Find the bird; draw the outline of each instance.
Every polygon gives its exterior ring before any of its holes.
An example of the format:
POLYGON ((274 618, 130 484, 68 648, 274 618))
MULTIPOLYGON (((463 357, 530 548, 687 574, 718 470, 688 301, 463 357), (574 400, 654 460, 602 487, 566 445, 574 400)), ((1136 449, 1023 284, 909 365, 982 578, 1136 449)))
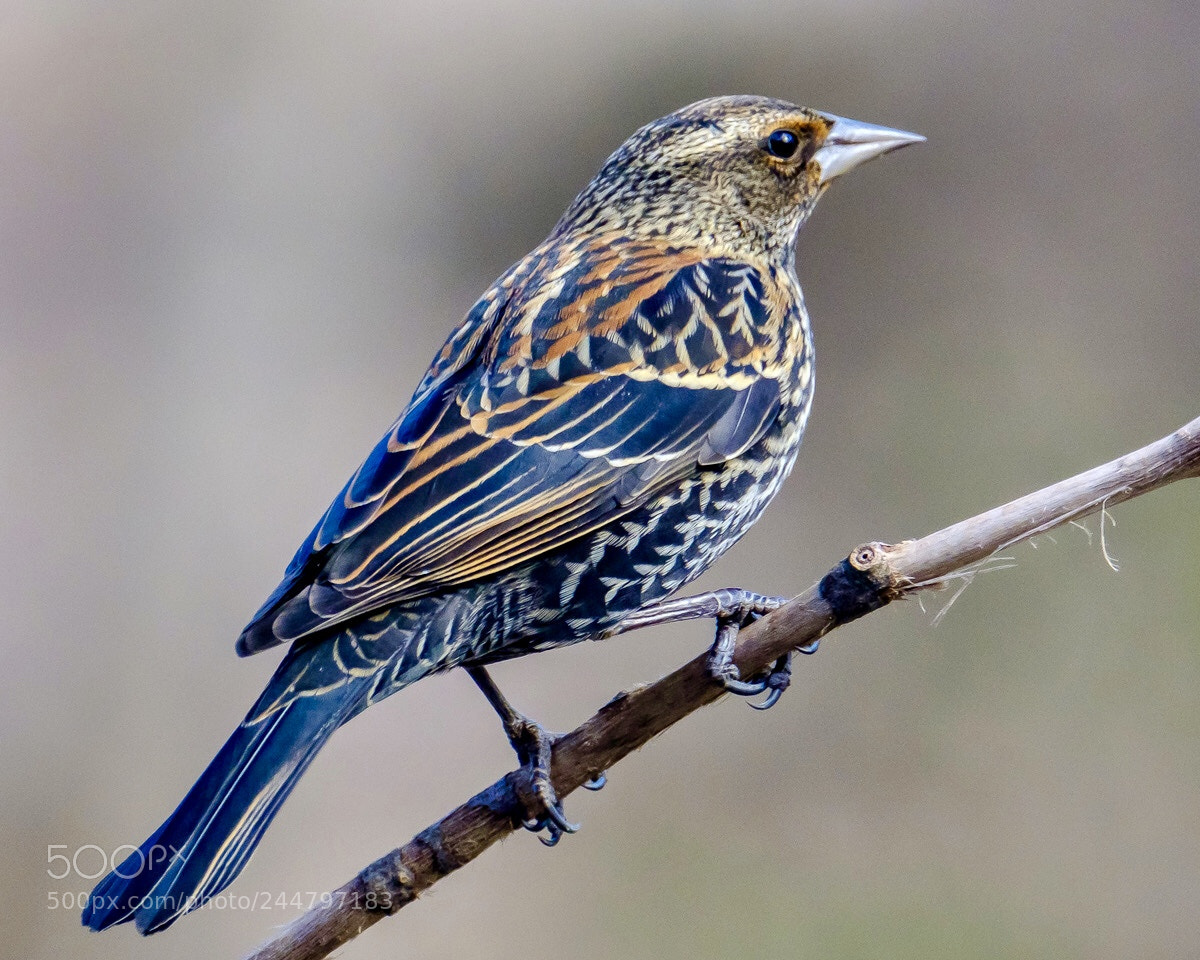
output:
POLYGON ((670 599, 732 546, 758 518, 792 470, 813 400, 813 336, 795 269, 796 233, 832 180, 862 163, 925 138, 767 97, 739 95, 701 100, 641 127, 608 158, 542 242, 489 288, 450 334, 404 409, 321 517, 235 645, 243 657, 287 644, 287 651, 258 699, 173 814, 90 893, 81 917, 92 931, 131 921, 143 935, 159 931, 224 890, 242 870, 271 820, 329 736, 368 706, 427 676, 463 666, 498 712, 529 786, 523 824, 550 844, 573 830, 548 780, 552 735, 511 706, 486 672, 491 663, 690 616, 716 618, 718 635, 709 661, 713 680, 732 693, 778 699, 791 676, 787 657, 762 676, 740 678, 730 656, 736 629, 781 602, 738 589, 670 599))

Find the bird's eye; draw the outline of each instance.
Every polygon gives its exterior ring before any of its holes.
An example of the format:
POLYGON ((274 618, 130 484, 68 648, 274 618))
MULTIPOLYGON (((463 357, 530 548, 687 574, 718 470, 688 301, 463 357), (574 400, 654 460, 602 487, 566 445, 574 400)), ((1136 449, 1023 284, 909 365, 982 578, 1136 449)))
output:
POLYGON ((799 139, 793 131, 786 129, 777 129, 768 135, 765 142, 765 148, 770 155, 782 159, 790 159, 797 151, 799 144, 799 139))

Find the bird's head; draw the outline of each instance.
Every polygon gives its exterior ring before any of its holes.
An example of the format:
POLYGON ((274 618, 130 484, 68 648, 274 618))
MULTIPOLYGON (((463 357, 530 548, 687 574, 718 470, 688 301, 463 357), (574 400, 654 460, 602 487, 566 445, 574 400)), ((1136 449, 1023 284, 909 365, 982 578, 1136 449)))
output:
POLYGON ((924 141, 919 135, 850 120, 775 99, 752 96, 725 96, 700 101, 638 129, 609 159, 564 215, 556 231, 618 229, 634 236, 659 236, 677 243, 722 248, 737 252, 791 257, 796 231, 831 180, 865 161, 907 145, 924 141))

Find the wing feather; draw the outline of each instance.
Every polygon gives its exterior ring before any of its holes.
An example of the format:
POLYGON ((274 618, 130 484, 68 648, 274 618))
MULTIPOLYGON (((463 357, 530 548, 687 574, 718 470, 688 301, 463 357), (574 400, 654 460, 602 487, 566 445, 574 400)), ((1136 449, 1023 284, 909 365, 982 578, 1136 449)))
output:
POLYGON ((238 641, 243 654, 309 635, 396 603, 514 568, 616 520, 690 473, 741 454, 767 431, 780 410, 778 370, 770 368, 753 328, 772 326, 764 276, 743 263, 697 257, 669 248, 614 244, 587 257, 552 247, 537 251, 500 281, 452 336, 406 410, 360 467, 297 554, 284 579, 238 641))

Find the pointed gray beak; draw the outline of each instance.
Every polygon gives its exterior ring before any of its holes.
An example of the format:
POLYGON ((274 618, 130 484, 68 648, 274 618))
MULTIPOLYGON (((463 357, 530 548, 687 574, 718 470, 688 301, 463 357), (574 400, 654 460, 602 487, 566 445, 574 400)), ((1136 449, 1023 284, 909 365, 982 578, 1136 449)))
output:
POLYGON ((820 168, 820 182, 823 186, 833 179, 867 161, 908 145, 925 142, 926 138, 916 134, 840 117, 822 112, 820 116, 832 122, 832 127, 824 143, 813 156, 820 168))

